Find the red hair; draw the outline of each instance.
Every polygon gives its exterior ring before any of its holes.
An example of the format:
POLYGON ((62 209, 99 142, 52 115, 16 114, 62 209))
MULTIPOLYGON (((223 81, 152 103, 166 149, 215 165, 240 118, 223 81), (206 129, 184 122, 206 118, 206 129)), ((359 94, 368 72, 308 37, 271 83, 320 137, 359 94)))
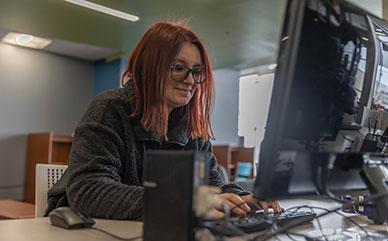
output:
POLYGON ((134 87, 136 107, 130 118, 137 116, 141 116, 141 123, 144 129, 149 130, 154 130, 157 125, 159 134, 164 140, 167 140, 168 120, 169 113, 166 103, 166 84, 170 77, 170 69, 182 46, 186 43, 190 43, 196 46, 200 50, 202 64, 206 71, 206 81, 198 86, 194 94, 188 104, 182 107, 183 113, 181 121, 187 121, 188 127, 187 136, 193 139, 201 137, 206 141, 213 137, 210 119, 210 114, 213 108, 214 82, 209 58, 203 45, 196 34, 189 29, 186 25, 181 23, 159 22, 150 27, 146 32, 133 51, 128 61, 128 65, 122 78, 123 86, 126 79, 131 79, 134 87))

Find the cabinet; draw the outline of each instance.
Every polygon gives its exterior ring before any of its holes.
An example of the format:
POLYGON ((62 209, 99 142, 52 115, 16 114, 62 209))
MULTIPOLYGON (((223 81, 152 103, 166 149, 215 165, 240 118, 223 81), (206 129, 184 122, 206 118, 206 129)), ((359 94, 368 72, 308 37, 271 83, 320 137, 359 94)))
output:
MULTIPOLYGON (((215 156, 219 165, 222 165, 226 170, 231 181, 233 181, 232 176, 233 178, 234 174, 237 170, 237 166, 239 162, 248 162, 252 163, 252 168, 254 165, 254 148, 234 147, 229 146, 225 145, 221 145, 219 146, 213 146, 213 153, 215 156)), ((252 169, 249 177, 253 179, 253 167, 252 169)))
POLYGON ((50 132, 48 133, 34 133, 28 135, 27 154, 26 163, 25 184, 24 197, 24 201, 32 203, 35 203, 35 168, 37 163, 47 164, 66 165, 68 157, 69 156, 73 139, 71 136, 57 136, 50 132))

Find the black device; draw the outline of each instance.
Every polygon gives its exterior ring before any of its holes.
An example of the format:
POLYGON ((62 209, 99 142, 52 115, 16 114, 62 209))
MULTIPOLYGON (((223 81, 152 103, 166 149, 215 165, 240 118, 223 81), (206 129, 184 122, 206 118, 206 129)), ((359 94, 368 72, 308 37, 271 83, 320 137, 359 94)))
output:
MULTIPOLYGON (((380 42, 376 32, 388 36, 388 23, 345 1, 319 0, 289 0, 287 4, 274 83, 264 138, 261 145, 258 171, 254 191, 255 197, 261 200, 269 200, 310 195, 330 194, 329 190, 338 189, 365 189, 367 186, 371 194, 388 192, 388 183, 382 179, 384 174, 378 167, 382 163, 386 163, 387 157, 379 157, 379 164, 367 153, 341 153, 319 152, 319 145, 324 141, 334 140, 348 118, 343 118, 347 115, 353 116, 357 123, 361 124, 362 110, 371 106, 373 94, 377 87, 375 80, 380 42)), ((384 213, 373 220, 388 220, 388 200, 379 199, 379 213, 384 213)))
POLYGON ((297 225, 309 223, 316 217, 316 213, 309 211, 297 210, 299 211, 287 211, 279 214, 269 213, 271 214, 266 214, 262 211, 247 214, 247 216, 238 216, 229 218, 227 222, 223 222, 212 224, 209 228, 216 234, 223 236, 240 236, 242 231, 246 233, 249 233, 261 231, 268 229, 276 225, 280 227, 291 224, 297 225))
POLYGON ((91 228, 95 223, 95 222, 91 217, 80 212, 76 210, 66 206, 67 207, 61 207, 57 208, 50 212, 49 217, 50 221, 52 225, 68 229, 70 229, 91 228))
POLYGON ((173 240, 188 241, 193 240, 194 217, 193 204, 193 194, 196 186, 209 184, 209 175, 208 164, 209 154, 192 151, 154 151, 148 151, 145 163, 143 185, 145 189, 144 194, 144 200, 143 215, 144 227, 143 240, 148 241, 168 241, 173 240))

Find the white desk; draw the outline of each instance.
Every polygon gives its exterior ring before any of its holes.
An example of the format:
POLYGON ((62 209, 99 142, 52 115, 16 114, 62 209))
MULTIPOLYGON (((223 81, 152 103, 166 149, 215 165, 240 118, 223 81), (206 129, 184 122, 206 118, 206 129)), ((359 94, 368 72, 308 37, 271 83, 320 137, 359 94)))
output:
MULTIPOLYGON (((92 240, 97 241, 102 240, 100 241, 114 240, 113 238, 96 230, 90 229, 77 229, 69 230, 51 225, 48 218, 37 218, 33 219, 0 220, 0 241, 70 241, 87 241, 92 240)), ((94 226, 124 238, 130 238, 142 235, 143 230, 143 226, 142 222, 109 220, 101 219, 95 219, 96 223, 94 226)))
MULTIPOLYGON (((109 236, 93 229, 86 229, 68 230, 53 226, 49 222, 48 218, 35 218, 37 219, 7 220, 0 220, 0 240, 3 241, 37 241, 56 240, 54 241, 74 240, 87 241, 92 240, 96 241, 101 240, 115 240, 109 236)), ((129 238, 141 236, 143 231, 141 222, 129 221, 119 221, 113 220, 95 219, 96 222, 95 227, 102 229, 124 238, 129 238)), ((343 229, 355 226, 343 217, 333 213, 320 218, 322 228, 343 229)), ((329 201, 305 200, 289 200, 280 202, 284 209, 295 206, 306 205, 323 207, 329 209, 337 207, 340 205, 329 201)), ((373 230, 388 231, 387 225, 380 226, 374 225, 366 217, 357 215, 351 215, 351 218, 369 230, 373 230)), ((302 225, 290 230, 293 232, 297 232, 301 234, 306 234, 313 230, 319 230, 319 226, 316 220, 311 224, 302 225)), ((241 237, 235 237, 227 239, 231 241, 243 240, 241 237)), ((280 240, 290 240, 284 235, 278 236, 280 240)), ((298 240, 304 240, 303 238, 294 236, 298 240)), ((315 210, 318 214, 323 211, 315 210)), ((252 237, 258 234, 251 234, 252 237)))

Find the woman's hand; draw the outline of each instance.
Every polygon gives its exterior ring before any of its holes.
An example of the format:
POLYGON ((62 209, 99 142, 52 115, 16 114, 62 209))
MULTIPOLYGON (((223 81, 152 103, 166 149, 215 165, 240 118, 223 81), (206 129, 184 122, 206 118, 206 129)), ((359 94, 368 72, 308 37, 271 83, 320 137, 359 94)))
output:
POLYGON ((249 206, 254 209, 252 210, 259 210, 257 209, 259 208, 255 207, 254 203, 259 205, 264 211, 266 213, 270 212, 268 211, 269 207, 273 209, 275 213, 280 213, 284 211, 284 209, 280 207, 279 203, 276 201, 269 202, 265 201, 260 201, 254 198, 253 195, 250 194, 248 195, 241 196, 241 199, 248 204, 252 204, 249 206))
MULTIPOLYGON (((245 216, 246 214, 247 213, 251 211, 251 209, 245 201, 239 196, 235 194, 231 193, 221 193, 223 194, 218 194, 218 197, 222 200, 223 200, 225 204, 227 204, 232 214, 235 214, 241 216, 245 216)), ((220 210, 217 210, 217 216, 221 218, 222 217, 224 217, 224 212, 220 210)))
MULTIPOLYGON (((257 204, 263 209, 265 213, 269 213, 268 208, 272 208, 276 214, 284 211, 284 209, 280 208, 279 203, 276 201, 268 202, 264 201, 260 201, 254 198, 252 194, 241 196, 235 194, 229 193, 222 193, 217 196, 224 201, 228 206, 232 213, 240 216, 244 216, 253 209, 254 210, 259 210, 253 203, 257 204)), ((221 210, 214 210, 213 212, 220 218, 224 217, 225 213, 221 210)))

